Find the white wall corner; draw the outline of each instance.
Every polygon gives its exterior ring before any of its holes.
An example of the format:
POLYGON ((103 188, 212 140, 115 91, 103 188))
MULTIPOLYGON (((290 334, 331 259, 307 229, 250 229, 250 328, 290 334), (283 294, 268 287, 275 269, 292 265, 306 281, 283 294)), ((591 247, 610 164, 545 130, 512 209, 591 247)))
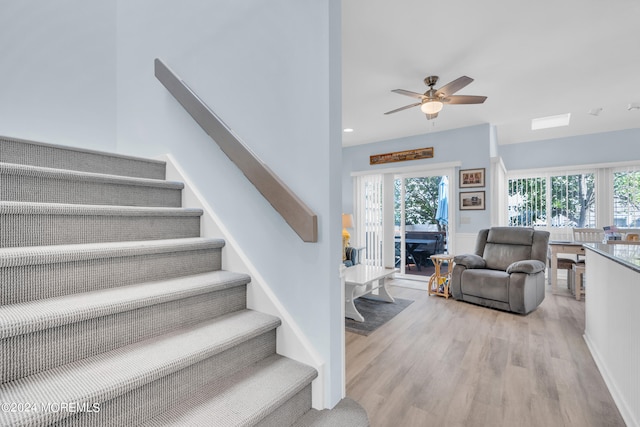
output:
POLYGON ((497 226, 506 225, 508 220, 507 215, 507 197, 506 174, 506 168, 502 159, 500 156, 491 157, 491 174, 489 182, 492 205, 490 208, 491 210, 491 226, 497 226))
POLYGON ((167 163, 166 174, 166 179, 183 182, 185 186, 182 195, 183 207, 199 208, 203 210, 203 216, 201 220, 201 236, 225 239, 225 244, 222 254, 222 269, 244 273, 251 276, 251 282, 247 288, 247 307, 251 309, 276 316, 281 319, 281 325, 277 331, 277 341, 276 345, 277 353, 315 368, 319 376, 312 382, 312 407, 320 410, 326 408, 325 396, 326 378, 325 362, 303 333, 291 315, 285 308, 230 233, 222 223, 216 213, 193 184, 183 169, 171 154, 165 154, 159 158, 167 163))

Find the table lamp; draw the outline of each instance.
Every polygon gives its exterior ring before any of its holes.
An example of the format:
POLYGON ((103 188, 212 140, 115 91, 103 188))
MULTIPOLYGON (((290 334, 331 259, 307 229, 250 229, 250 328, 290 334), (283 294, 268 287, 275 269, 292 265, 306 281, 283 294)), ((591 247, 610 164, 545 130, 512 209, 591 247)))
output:
POLYGON ((346 228, 353 228, 353 214, 342 214, 342 223, 343 229, 342 233, 343 253, 343 261, 346 260, 346 248, 349 243, 350 235, 346 228))

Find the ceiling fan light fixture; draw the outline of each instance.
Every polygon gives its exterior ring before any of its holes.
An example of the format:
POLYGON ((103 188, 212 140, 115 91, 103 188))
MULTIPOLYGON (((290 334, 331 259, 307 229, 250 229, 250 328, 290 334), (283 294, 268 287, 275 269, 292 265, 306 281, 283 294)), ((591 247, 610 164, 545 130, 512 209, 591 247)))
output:
POLYGON ((423 113, 428 114, 435 114, 441 111, 443 107, 443 103, 438 101, 428 101, 423 103, 422 103, 421 107, 420 107, 423 113))
POLYGON ((435 119, 443 107, 443 103, 452 104, 481 104, 486 100, 487 96, 453 95, 474 80, 466 76, 461 77, 448 83, 438 90, 433 87, 438 80, 438 76, 428 76, 424 81, 429 88, 425 93, 419 93, 401 89, 393 89, 392 92, 418 99, 419 101, 413 103, 384 113, 386 115, 395 113, 419 106, 428 119, 435 119))

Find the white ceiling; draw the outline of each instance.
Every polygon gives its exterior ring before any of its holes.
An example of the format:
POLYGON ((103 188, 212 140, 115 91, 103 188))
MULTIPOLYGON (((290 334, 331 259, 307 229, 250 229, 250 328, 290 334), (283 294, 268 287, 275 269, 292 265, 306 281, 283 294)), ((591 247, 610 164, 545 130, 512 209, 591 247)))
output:
POLYGON ((343 128, 353 128, 355 132, 343 134, 343 145, 347 146, 487 123, 496 125, 499 144, 505 144, 640 127, 640 110, 626 110, 629 103, 640 103, 640 0, 548 0, 526 1, 502 0, 343 0, 343 88, 343 128), (446 105, 435 120, 427 120, 417 107, 386 116, 382 113, 416 102, 414 98, 392 93, 392 89, 404 89, 421 93, 427 90, 422 80, 429 75, 439 75, 436 89, 464 74, 476 80, 456 93, 460 95, 483 95, 489 97, 482 105, 446 105), (571 121, 568 127, 531 131, 531 119, 571 112, 571 121), (604 108, 599 116, 589 115, 589 109, 604 108))

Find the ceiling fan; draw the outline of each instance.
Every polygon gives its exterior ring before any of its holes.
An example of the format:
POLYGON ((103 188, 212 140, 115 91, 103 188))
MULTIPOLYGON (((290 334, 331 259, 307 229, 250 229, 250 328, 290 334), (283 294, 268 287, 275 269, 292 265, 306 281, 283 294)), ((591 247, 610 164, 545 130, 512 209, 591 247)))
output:
POLYGON ((486 100, 487 96, 457 95, 453 95, 458 91, 472 82, 472 78, 464 76, 454 80, 437 90, 434 87, 438 80, 438 76, 429 76, 424 79, 424 83, 430 88, 423 94, 401 89, 394 89, 392 92, 420 99, 420 102, 409 105, 384 113, 385 115, 394 113, 417 106, 421 106, 422 111, 428 120, 436 118, 441 110, 444 104, 478 104, 482 103, 486 100))

